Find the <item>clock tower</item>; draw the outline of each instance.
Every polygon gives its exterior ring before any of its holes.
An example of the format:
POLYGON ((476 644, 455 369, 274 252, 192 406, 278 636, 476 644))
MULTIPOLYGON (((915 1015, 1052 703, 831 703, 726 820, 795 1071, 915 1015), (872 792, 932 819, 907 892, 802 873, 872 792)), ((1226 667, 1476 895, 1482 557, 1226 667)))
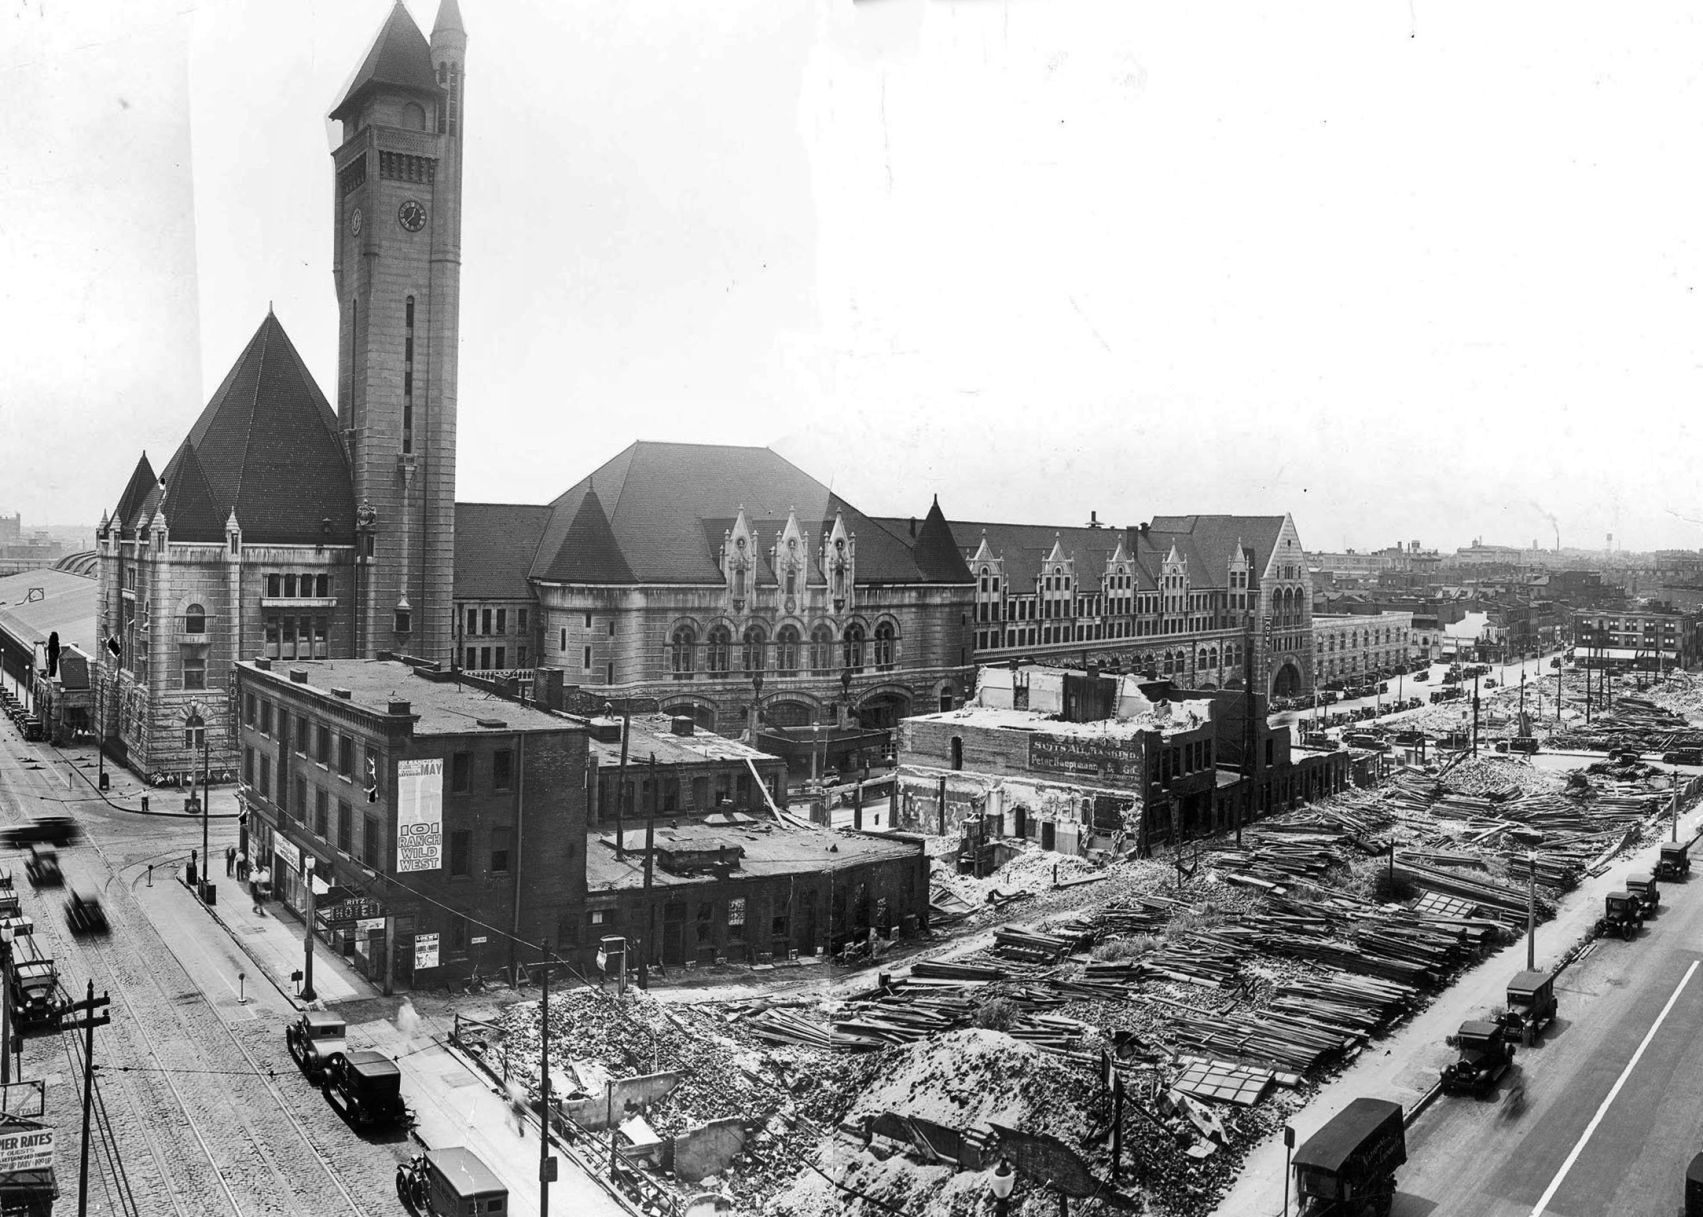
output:
POLYGON ((353 473, 358 548, 354 654, 363 657, 387 651, 447 662, 452 658, 457 372, 465 35, 456 0, 442 0, 429 43, 398 0, 348 90, 329 116, 341 124, 341 142, 334 157, 334 276, 340 311, 337 410, 353 473))

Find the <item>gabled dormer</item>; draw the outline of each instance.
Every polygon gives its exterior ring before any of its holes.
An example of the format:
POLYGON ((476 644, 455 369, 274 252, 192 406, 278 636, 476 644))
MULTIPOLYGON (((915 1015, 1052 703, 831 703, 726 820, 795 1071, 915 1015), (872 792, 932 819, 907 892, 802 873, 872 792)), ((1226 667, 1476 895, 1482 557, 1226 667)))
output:
POLYGON ((756 575, 755 553, 756 539, 741 503, 733 526, 725 534, 720 562, 729 598, 735 612, 743 612, 752 598, 756 575))
POLYGON ((1228 606, 1232 613, 1245 613, 1249 607, 1250 565, 1247 548, 1239 537, 1230 556, 1226 575, 1229 592, 1228 606))
POLYGON ((855 605, 856 537, 846 527, 842 512, 837 510, 833 526, 825 535, 819 563, 826 579, 832 611, 839 613, 848 611, 855 605))
POLYGON ((789 515, 783 527, 776 535, 776 542, 770 556, 781 599, 782 612, 789 614, 798 612, 807 588, 810 562, 806 539, 798 522, 795 507, 789 507, 789 515))

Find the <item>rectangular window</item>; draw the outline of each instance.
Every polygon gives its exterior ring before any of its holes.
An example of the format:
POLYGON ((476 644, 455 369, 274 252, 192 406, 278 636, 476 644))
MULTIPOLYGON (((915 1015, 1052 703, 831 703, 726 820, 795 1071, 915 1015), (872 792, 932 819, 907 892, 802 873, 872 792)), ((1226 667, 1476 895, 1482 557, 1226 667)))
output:
POLYGON ((282 596, 282 575, 275 573, 266 575, 266 595, 270 598, 277 598, 282 596))
POLYGON ((315 575, 315 593, 318 598, 329 598, 331 594, 331 585, 330 576, 326 574, 315 575))
POLYGON ((273 714, 273 705, 269 702, 262 699, 259 703, 259 729, 261 734, 269 736, 272 734, 273 714))
POLYGON ((204 649, 198 647, 185 647, 182 654, 183 689, 188 690, 206 690, 206 661, 204 649))
POLYGON ((492 754, 492 778, 494 790, 509 790, 512 780, 512 751, 508 749, 499 749, 492 754))
POLYGON ((477 610, 473 608, 468 608, 467 613, 466 634, 475 636, 478 632, 477 625, 477 610))
POLYGON ((582 666, 582 670, 589 672, 592 668, 592 650, 590 646, 583 647, 582 666))
POLYGON ((295 788, 294 810, 296 815, 305 821, 308 814, 308 804, 305 778, 297 777, 294 784, 295 788))
POLYGON ((338 738, 338 770, 341 775, 348 777, 352 776, 354 765, 354 740, 349 736, 340 734, 338 738))
POLYGON ((464 876, 470 874, 470 838, 471 834, 469 830, 454 830, 449 835, 449 874, 453 876, 464 876))
POLYGON ((276 659, 281 658, 280 645, 280 619, 275 615, 270 615, 265 618, 264 629, 264 654, 267 658, 276 659))
POLYGON ((296 719, 296 731, 295 746, 296 752, 300 755, 306 756, 310 738, 308 721, 305 715, 298 715, 296 719))
POLYGON ((517 609, 517 630, 522 633, 526 632, 528 628, 528 610, 524 608, 517 609))
POLYGON ((337 817, 337 847, 346 854, 351 852, 352 846, 352 829, 353 819, 351 805, 346 801, 339 799, 337 817))
POLYGON ((728 939, 735 941, 743 941, 746 916, 746 901, 744 897, 735 897, 728 900, 728 939))
POLYGON ((499 646, 494 649, 494 662, 497 669, 504 669, 506 665, 506 647, 499 646))
POLYGON ((490 870, 494 873, 505 873, 509 872, 512 831, 510 827, 493 827, 491 833, 490 870))
POLYGON ((500 635, 507 633, 506 622, 506 609, 500 608, 495 610, 495 632, 500 635))
POLYGON ((589 612, 584 614, 584 628, 588 630, 592 627, 592 616, 589 612))
POLYGON ((380 824, 378 818, 373 816, 365 816, 363 824, 362 858, 367 864, 377 867, 382 866, 382 849, 380 841, 380 824))
POLYGON ((258 789, 261 797, 268 799, 272 798, 271 777, 271 764, 270 757, 262 751, 259 760, 259 778, 258 789))
POLYGON ((471 784, 472 756, 470 752, 456 752, 451 757, 451 792, 464 793, 470 790, 471 784))
POLYGON ((297 594, 297 575, 293 573, 284 574, 284 598, 295 598, 297 594))
POLYGON ((478 667, 477 660, 477 648, 472 646, 466 647, 466 661, 465 666, 469 669, 475 669, 478 667))
POLYGON ((322 839, 328 837, 328 818, 329 804, 328 793, 322 789, 315 790, 314 833, 322 839))
POLYGON ((290 715, 280 707, 277 714, 277 734, 280 756, 287 754, 290 746, 289 736, 290 720, 290 715))
POLYGON ((482 633, 488 635, 492 633, 492 611, 489 607, 482 610, 481 619, 482 633))
POLYGON ((255 725, 257 708, 257 697, 251 693, 245 696, 244 705, 244 724, 250 726, 255 725))
POLYGON ((524 645, 520 645, 517 649, 517 666, 524 668, 527 666, 528 656, 528 648, 524 645))
POLYGON ((329 657, 328 646, 328 631, 329 619, 325 617, 316 617, 314 621, 313 657, 317 659, 325 659, 329 657))
POLYGON ((607 624, 607 634, 612 637, 616 634, 616 623, 614 619, 611 619, 607 624))
POLYGON ((487 646, 480 648, 480 668, 488 670, 491 666, 491 648, 487 646))
POLYGON ((332 746, 332 733, 329 725, 319 724, 317 731, 317 743, 315 759, 322 764, 329 766, 331 760, 332 746))

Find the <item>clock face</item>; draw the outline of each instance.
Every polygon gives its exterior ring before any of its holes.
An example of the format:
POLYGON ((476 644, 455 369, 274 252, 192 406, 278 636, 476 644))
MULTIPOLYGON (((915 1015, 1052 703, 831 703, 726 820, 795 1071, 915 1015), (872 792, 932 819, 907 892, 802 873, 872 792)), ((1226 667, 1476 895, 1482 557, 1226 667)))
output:
POLYGON ((410 198, 401 204, 398 211, 398 221, 404 229, 410 232, 418 232, 424 227, 427 221, 427 211, 423 204, 416 200, 410 198))
POLYGON ((362 231, 364 223, 364 217, 362 209, 357 206, 350 212, 349 223, 351 233, 358 236, 362 231))

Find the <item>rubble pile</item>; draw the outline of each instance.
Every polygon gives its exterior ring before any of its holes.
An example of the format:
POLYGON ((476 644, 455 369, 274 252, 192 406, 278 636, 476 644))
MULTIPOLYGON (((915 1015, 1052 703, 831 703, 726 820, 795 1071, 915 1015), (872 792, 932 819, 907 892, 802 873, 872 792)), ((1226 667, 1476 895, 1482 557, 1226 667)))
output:
MULTIPOLYGON (((708 1007, 665 1006, 635 989, 618 999, 588 987, 551 994, 550 1026, 553 1099, 560 1101, 587 1097, 578 1084, 584 1065, 618 1079, 674 1070, 682 1074, 679 1084, 645 1110, 645 1120, 665 1140, 716 1119, 740 1118, 754 1131, 743 1152, 717 1182, 741 1212, 753 1212, 816 1146, 821 1129, 835 1126, 856 1092, 874 1075, 871 1056, 794 1050, 759 1053, 728 1035, 726 1022, 708 1007)), ((501 1061, 535 1107, 538 1100, 541 1019, 538 1002, 507 1005, 496 1020, 499 1033, 486 1048, 487 1060, 501 1061)))
POLYGON ((1640 753, 1663 753, 1675 750, 1692 750, 1703 748, 1703 730, 1690 725, 1685 718, 1651 699, 1622 694, 1614 699, 1608 709, 1599 709, 1588 722, 1578 722, 1551 737, 1552 747, 1601 751, 1624 750, 1640 753))

